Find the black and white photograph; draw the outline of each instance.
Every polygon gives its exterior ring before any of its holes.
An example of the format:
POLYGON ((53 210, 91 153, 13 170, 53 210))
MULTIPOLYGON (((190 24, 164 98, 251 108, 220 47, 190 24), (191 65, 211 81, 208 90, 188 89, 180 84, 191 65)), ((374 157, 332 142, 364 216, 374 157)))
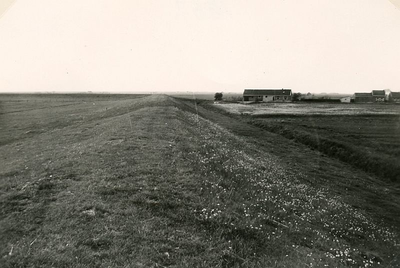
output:
POLYGON ((400 267, 400 0, 14 0, 0 0, 0 268, 208 268, 322 268, 349 267, 353 268, 400 267))

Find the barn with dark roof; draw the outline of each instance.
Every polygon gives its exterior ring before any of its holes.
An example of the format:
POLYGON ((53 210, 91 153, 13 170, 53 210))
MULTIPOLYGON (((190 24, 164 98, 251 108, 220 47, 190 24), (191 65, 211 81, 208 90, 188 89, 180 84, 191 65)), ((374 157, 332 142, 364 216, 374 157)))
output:
POLYGON ((291 102, 292 100, 292 90, 290 89, 245 89, 243 95, 243 101, 275 102, 291 102))
POLYGON ((354 102, 357 103, 374 103, 385 102, 386 98, 385 90, 374 90, 370 93, 355 93, 354 96, 354 102))
POLYGON ((389 99, 390 102, 400 103, 400 92, 390 92, 389 99))

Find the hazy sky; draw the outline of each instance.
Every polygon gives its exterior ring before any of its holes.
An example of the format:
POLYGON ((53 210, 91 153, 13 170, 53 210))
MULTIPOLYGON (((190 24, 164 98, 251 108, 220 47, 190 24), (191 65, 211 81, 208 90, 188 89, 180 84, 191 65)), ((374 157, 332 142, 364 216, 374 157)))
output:
POLYGON ((110 92, 165 91, 205 91, 242 92, 244 88, 291 88, 296 92, 327 92, 350 93, 388 87, 393 91, 400 91, 400 0, 181 0, 34 0, 0 0, 0 91, 14 92, 59 91, 106 91, 110 92))

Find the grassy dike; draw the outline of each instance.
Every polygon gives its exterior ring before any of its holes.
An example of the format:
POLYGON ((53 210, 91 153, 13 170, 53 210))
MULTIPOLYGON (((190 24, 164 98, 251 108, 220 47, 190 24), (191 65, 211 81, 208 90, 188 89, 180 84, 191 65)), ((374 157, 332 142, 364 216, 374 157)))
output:
POLYGON ((376 175, 380 177, 384 180, 390 181, 398 184, 400 180, 400 162, 394 157, 390 157, 381 154, 377 155, 369 152, 364 149, 354 145, 349 142, 345 142, 318 135, 311 131, 298 130, 293 127, 277 123, 273 123, 255 119, 250 123, 271 132, 276 133, 290 139, 303 144, 319 151, 331 157, 333 157, 350 164, 365 171, 376 175))
MULTIPOLYGON (((328 186, 306 183, 308 174, 294 172, 273 153, 259 148, 250 137, 237 135, 223 126, 196 114, 195 107, 166 96, 149 96, 127 101, 110 101, 107 111, 99 112, 99 107, 82 106, 80 112, 86 118, 66 123, 66 114, 59 115, 57 129, 45 124, 40 133, 11 141, 0 147, 1 154, 6 156, 0 164, 0 261, 1 267, 286 267, 395 267, 398 263, 398 232, 389 225, 370 217, 367 213, 348 204, 345 199, 331 191, 328 186)), ((236 128, 247 126, 239 121, 236 128)))

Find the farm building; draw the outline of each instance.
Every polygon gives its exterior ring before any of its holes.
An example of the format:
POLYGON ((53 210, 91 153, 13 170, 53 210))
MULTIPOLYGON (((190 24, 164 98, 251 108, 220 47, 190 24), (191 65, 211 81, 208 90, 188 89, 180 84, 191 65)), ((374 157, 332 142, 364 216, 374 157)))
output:
POLYGON ((373 99, 374 97, 374 102, 384 102, 386 99, 386 95, 385 90, 373 90, 372 93, 373 99))
POLYGON ((251 101, 270 102, 291 102, 292 100, 292 93, 291 89, 245 89, 243 95, 243 100, 246 101, 251 101))
POLYGON ((345 103, 350 103, 351 101, 351 97, 344 97, 340 99, 340 102, 345 103))
POLYGON ((374 90, 370 93, 355 93, 354 98, 355 103, 374 103, 385 102, 386 98, 385 90, 374 90))
POLYGON ((373 102, 372 95, 372 93, 355 93, 354 98, 355 103, 364 103, 373 102))
POLYGON ((389 101, 391 102, 400 103, 400 92, 390 92, 389 97, 389 101))

